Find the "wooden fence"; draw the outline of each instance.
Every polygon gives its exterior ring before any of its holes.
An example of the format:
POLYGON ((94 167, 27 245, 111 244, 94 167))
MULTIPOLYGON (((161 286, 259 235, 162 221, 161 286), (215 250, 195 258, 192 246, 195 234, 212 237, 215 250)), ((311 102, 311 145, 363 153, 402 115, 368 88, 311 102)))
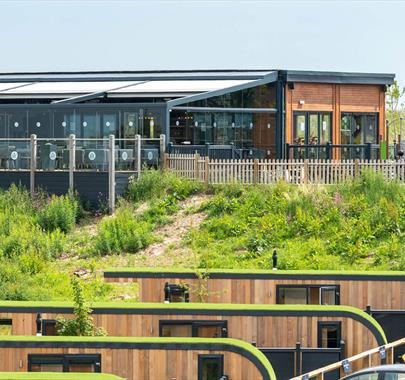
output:
POLYGON ((398 180, 405 183, 405 161, 355 160, 249 160, 242 159, 222 160, 214 160, 197 155, 175 154, 165 154, 163 167, 179 176, 211 184, 220 184, 236 182, 247 184, 270 184, 282 181, 295 184, 334 184, 359 175, 365 170, 371 170, 377 172, 381 172, 386 180, 398 180))

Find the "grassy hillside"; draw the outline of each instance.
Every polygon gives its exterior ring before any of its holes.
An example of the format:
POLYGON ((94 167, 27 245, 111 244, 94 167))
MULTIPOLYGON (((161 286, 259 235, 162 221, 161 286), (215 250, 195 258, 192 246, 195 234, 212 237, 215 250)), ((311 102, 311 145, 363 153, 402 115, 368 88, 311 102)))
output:
POLYGON ((104 267, 141 266, 174 266, 210 268, 270 268, 273 249, 277 249, 280 269, 332 269, 405 270, 405 192, 402 185, 395 183, 385 183, 380 176, 369 173, 358 179, 338 186, 320 187, 298 187, 286 184, 244 187, 236 184, 205 189, 201 184, 152 171, 130 185, 127 196, 121 200, 115 215, 110 216, 83 210, 77 198, 71 195, 50 198, 40 193, 33 198, 24 190, 14 187, 0 193, 0 299, 21 300, 63 300, 70 297, 69 276, 74 271, 86 279, 86 291, 92 300, 129 299, 136 297, 136 289, 130 284, 124 289, 112 284, 104 284, 99 273, 104 267))

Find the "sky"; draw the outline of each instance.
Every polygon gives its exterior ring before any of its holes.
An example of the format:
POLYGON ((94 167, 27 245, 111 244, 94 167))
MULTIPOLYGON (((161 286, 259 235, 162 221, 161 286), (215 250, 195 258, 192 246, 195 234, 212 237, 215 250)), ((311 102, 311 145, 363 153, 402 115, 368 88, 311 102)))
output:
POLYGON ((113 0, 107 1, 87 0, 73 1, 0 0, 0 72, 37 71, 110 70, 195 69, 255 69, 264 68, 365 72, 380 72, 395 73, 401 85, 405 85, 405 0, 359 1, 332 0, 230 1, 199 0, 179 1, 170 0, 128 1, 113 0))

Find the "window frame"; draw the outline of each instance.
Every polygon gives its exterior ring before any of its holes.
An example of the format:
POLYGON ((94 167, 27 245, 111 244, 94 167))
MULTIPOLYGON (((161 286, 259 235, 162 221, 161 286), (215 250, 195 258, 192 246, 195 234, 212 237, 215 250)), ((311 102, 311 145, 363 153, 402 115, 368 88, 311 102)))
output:
POLYGON ((12 318, 0 318, 0 326, 10 326, 11 332, 10 336, 11 335, 13 335, 13 325, 12 320, 13 322, 12 318))
POLYGON ((295 137, 295 124, 296 116, 305 116, 305 132, 304 130, 305 138, 304 145, 309 145, 309 135, 310 115, 317 115, 317 133, 318 143, 314 145, 326 145, 319 143, 319 138, 321 134, 321 115, 328 115, 330 119, 329 134, 329 142, 333 142, 333 111, 305 110, 306 111, 300 110, 293 110, 292 121, 293 121, 292 130, 292 137, 293 145, 296 145, 294 141, 295 137))
POLYGON ((226 338, 228 335, 228 321, 224 320, 218 321, 220 320, 159 320, 159 337, 162 337, 163 325, 191 325, 192 337, 197 337, 197 333, 198 327, 205 326, 219 326, 221 329, 221 334, 220 338, 226 338), (224 328, 226 333, 224 335, 224 328))
POLYGON ((342 322, 340 321, 318 321, 317 324, 317 342, 318 348, 329 348, 327 347, 322 347, 322 329, 325 327, 337 327, 338 334, 337 339, 338 346, 332 348, 339 348, 341 347, 342 335, 342 322))
MULTIPOLYGON (((349 118, 350 134, 350 140, 349 144, 357 145, 353 142, 353 133, 352 129, 353 125, 352 124, 354 115, 355 116, 371 116, 375 117, 376 125, 375 123, 376 131, 376 142, 371 144, 379 144, 380 140, 379 117, 379 112, 351 112, 342 111, 340 112, 339 125, 339 130, 340 138, 341 140, 342 128, 342 119, 345 115, 349 118)), ((365 128, 361 131, 362 135, 362 140, 365 140, 364 136, 365 132, 365 128)), ((363 144, 357 144, 359 145, 363 145, 368 143, 361 143, 363 144)))
POLYGON ((45 334, 45 327, 53 325, 56 327, 57 323, 57 320, 55 319, 42 319, 41 328, 41 332, 43 336, 50 336, 52 335, 45 334))
MULTIPOLYGON (((321 292, 321 288, 335 288, 335 305, 340 305, 340 285, 338 284, 284 284, 277 284, 276 287, 276 304, 280 304, 280 294, 281 288, 298 288, 302 289, 302 288, 306 289, 306 303, 308 306, 309 302, 309 289, 312 288, 318 288, 319 292, 321 292)), ((320 306, 323 303, 319 303, 320 306)))
POLYGON ((90 363, 94 364, 95 373, 101 373, 101 354, 28 354, 27 360, 28 364, 28 372, 32 372, 32 365, 53 364, 58 364, 62 365, 63 372, 69 372, 69 366, 71 362, 75 360, 81 361, 87 361, 90 363), (46 360, 51 358, 56 359, 51 362, 46 360))
POLYGON ((219 359, 220 361, 220 371, 222 374, 221 376, 225 375, 224 374, 224 355, 222 354, 199 354, 198 357, 198 380, 202 380, 202 376, 203 362, 204 359, 219 359))

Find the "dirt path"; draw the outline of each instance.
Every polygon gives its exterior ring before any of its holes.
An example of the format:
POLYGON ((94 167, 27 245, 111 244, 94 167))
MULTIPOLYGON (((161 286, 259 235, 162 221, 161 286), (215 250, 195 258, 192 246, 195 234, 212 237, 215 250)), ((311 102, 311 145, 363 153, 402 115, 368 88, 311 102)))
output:
POLYGON ((162 240, 151 245, 139 252, 140 255, 152 257, 156 257, 164 255, 168 250, 172 251, 180 248, 181 240, 190 229, 198 227, 205 217, 204 213, 189 213, 190 208, 196 209, 208 198, 207 195, 198 195, 188 199, 182 203, 180 211, 172 216, 172 222, 161 227, 155 230, 154 234, 162 240))

